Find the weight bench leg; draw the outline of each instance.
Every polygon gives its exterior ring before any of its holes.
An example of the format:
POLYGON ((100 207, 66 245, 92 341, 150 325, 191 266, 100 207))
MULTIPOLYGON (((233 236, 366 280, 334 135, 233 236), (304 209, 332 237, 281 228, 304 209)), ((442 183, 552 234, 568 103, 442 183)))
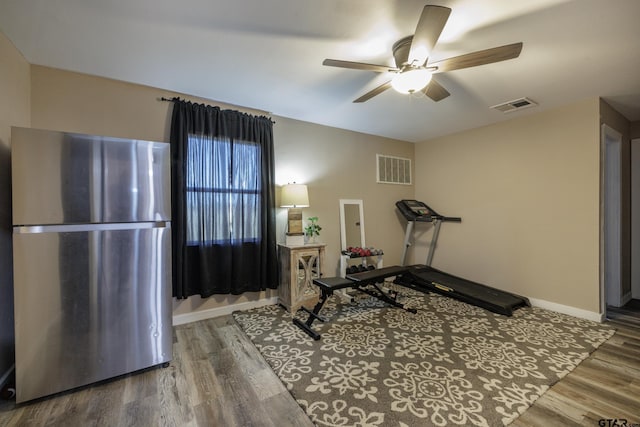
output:
MULTIPOLYGON (((377 292, 371 290, 364 287, 358 287, 357 289, 362 292, 372 296, 395 307, 400 308, 407 311, 416 314, 417 310, 413 308, 407 308, 401 303, 397 302, 395 298, 392 298, 386 293, 375 283, 369 284, 374 287, 377 292)), ((394 296, 397 297, 397 292, 394 296)))
POLYGON ((300 307, 309 314, 309 315, 305 323, 295 317, 292 322, 315 340, 319 340, 322 336, 311 328, 311 326, 314 320, 318 320, 322 322, 326 322, 328 320, 318 315, 321 309, 328 298, 332 293, 323 289, 322 288, 320 298, 312 311, 304 307, 300 307))

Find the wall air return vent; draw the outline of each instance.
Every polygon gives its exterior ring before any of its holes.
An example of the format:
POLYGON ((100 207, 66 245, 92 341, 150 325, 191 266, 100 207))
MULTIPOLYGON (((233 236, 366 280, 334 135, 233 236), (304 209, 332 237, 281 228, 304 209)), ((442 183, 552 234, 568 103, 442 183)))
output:
POLYGON ((377 183, 412 185, 411 174, 411 160, 405 158, 376 154, 377 166, 377 183))
POLYGON ((492 106, 489 108, 495 109, 504 113, 508 113, 527 108, 533 107, 539 105, 530 99, 525 97, 492 106))

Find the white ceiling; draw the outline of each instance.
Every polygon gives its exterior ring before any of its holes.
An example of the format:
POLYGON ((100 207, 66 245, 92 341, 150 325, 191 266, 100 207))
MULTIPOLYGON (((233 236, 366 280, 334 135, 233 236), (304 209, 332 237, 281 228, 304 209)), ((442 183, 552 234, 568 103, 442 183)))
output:
POLYGON ((590 97, 601 96, 631 121, 640 120, 640 0, 207 0, 0 0, 0 30, 12 41, 30 63, 96 75, 156 87, 265 111, 281 116, 414 142, 541 111, 590 97), (437 79, 452 95, 437 103, 429 99, 387 91, 360 105, 351 101, 388 79, 382 74, 322 66, 323 59, 330 58, 393 65, 391 46, 397 40, 413 33, 424 4, 448 5, 453 11, 431 58, 435 60, 520 41, 525 44, 519 59, 438 74, 437 79), (529 97, 540 106, 504 115, 487 107, 521 97, 529 97))

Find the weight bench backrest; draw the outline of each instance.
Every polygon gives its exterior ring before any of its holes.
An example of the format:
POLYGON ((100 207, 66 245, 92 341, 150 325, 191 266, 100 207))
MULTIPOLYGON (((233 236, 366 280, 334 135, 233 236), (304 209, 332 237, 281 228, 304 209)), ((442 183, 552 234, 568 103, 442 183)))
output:
POLYGON ((359 284, 370 283, 377 283, 382 281, 386 278, 400 275, 409 271, 409 268, 404 266, 391 266, 378 269, 357 273, 347 275, 346 278, 350 280, 359 284))

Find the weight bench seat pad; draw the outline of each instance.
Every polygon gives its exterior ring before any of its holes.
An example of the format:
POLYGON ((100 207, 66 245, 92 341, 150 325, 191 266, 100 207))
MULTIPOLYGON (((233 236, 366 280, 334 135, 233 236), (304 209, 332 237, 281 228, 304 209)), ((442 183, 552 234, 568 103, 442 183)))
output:
POLYGON ((332 291, 352 287, 354 286, 354 282, 351 280, 339 277, 331 277, 327 278, 320 278, 312 280, 315 285, 326 291, 332 291))
POLYGON ((409 271, 409 267, 396 266, 392 266, 374 270, 351 274, 344 278, 339 277, 319 278, 313 280, 313 283, 319 287, 329 292, 341 289, 358 286, 366 284, 379 282, 388 277, 396 276, 409 271))

